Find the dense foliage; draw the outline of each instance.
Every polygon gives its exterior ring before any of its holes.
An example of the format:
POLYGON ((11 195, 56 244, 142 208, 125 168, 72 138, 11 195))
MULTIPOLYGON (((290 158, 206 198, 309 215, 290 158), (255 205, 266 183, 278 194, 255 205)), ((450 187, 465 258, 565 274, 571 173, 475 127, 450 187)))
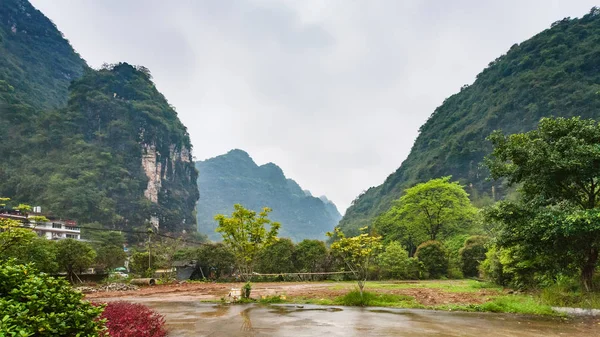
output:
POLYGON ((373 224, 375 231, 384 237, 384 242, 397 241, 408 249, 409 256, 413 256, 418 246, 427 240, 446 239, 465 233, 473 229, 477 211, 471 204, 468 195, 458 182, 450 182, 450 177, 443 177, 421 183, 407 189, 402 197, 396 201, 388 211, 376 218, 373 224))
POLYGON ((307 191, 303 191, 299 185, 292 179, 287 179, 281 169, 274 164, 270 163, 260 166, 256 165, 246 152, 239 150, 233 150, 224 155, 202 161, 195 162, 199 172, 198 181, 198 187, 200 191, 200 198, 197 209, 197 215, 199 231, 206 234, 213 240, 219 240, 220 236, 215 232, 216 224, 213 215, 230 213, 234 204, 241 204, 252 209, 261 209, 267 205, 274 210, 270 216, 273 220, 282 223, 281 235, 297 242, 306 238, 313 239, 324 239, 326 232, 333 229, 341 217, 335 205, 324 197, 318 198, 311 196, 307 191))
POLYGON ((479 74, 473 84, 462 88, 460 92, 448 98, 434 112, 422 127, 409 155, 398 170, 389 176, 383 184, 369 189, 355 200, 339 224, 347 234, 356 235, 360 227, 369 225, 373 218, 386 211, 408 186, 437 177, 451 175, 467 187, 473 200, 496 199, 507 193, 500 182, 487 182, 488 172, 480 164, 484 156, 491 152, 491 145, 484 140, 494 130, 501 129, 508 133, 514 133, 532 130, 542 116, 581 116, 585 118, 600 118, 600 13, 600 9, 594 8, 590 13, 579 19, 565 19, 555 23, 548 29, 526 41, 512 46, 506 54, 491 62, 487 68, 479 74))
POLYGON ((66 281, 54 278, 42 273, 37 272, 31 265, 18 265, 10 261, 0 262, 0 311, 2 318, 0 318, 0 334, 7 336, 73 336, 90 337, 97 336, 104 331, 103 322, 98 319, 103 309, 82 300, 83 294, 74 291, 66 281))
POLYGON ((101 317, 106 320, 106 325, 110 337, 163 337, 167 336, 167 332, 165 328, 165 320, 163 316, 149 308, 141 304, 137 304, 125 302, 111 302, 106 305, 101 317))
POLYGON ((71 282, 74 282, 77 273, 81 273, 90 267, 91 267, 96 257, 96 253, 88 243, 72 239, 65 239, 57 242, 56 246, 57 250, 56 258, 61 269, 67 272, 68 277, 71 282))
MULTIPOLYGON (((487 163, 494 178, 506 178, 509 184, 521 184, 518 201, 501 201, 488 211, 488 217, 496 223, 498 246, 504 248, 519 246, 529 256, 537 256, 536 260, 545 259, 550 263, 536 268, 538 272, 550 271, 554 274, 575 269, 579 271, 582 283, 587 290, 593 289, 592 280, 598 264, 600 245, 600 162, 600 124, 594 120, 575 118, 542 118, 537 129, 526 133, 505 136, 498 131, 489 137, 495 147, 487 163)), ((529 260, 526 255, 522 260, 529 260)))
POLYGON ((487 245, 489 241, 489 238, 485 236, 472 236, 465 240, 464 246, 459 250, 461 268, 462 272, 465 277, 474 277, 479 276, 479 267, 481 262, 485 260, 487 251, 488 250, 487 245))
POLYGON ((447 253, 447 251, 441 242, 431 240, 423 243, 418 247, 415 256, 419 261, 423 263, 424 268, 427 273, 429 278, 438 278, 447 275, 449 263, 447 253))

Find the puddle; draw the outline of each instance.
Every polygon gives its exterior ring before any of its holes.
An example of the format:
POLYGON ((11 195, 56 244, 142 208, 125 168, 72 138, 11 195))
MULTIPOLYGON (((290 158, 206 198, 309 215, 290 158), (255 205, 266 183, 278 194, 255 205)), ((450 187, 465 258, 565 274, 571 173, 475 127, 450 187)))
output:
POLYGON ((143 302, 165 316, 171 337, 212 336, 325 336, 329 337, 344 336, 462 336, 512 336, 523 337, 542 336, 546 337, 559 336, 600 336, 600 327, 598 320, 580 318, 566 320, 562 319, 511 315, 384 308, 363 308, 308 305, 221 305, 202 303, 195 301, 172 302, 154 301, 143 302))

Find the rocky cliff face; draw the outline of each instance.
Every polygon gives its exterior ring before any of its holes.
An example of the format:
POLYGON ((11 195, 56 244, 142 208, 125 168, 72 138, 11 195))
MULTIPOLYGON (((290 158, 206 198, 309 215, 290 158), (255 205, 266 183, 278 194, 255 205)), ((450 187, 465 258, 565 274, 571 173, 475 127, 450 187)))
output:
POLYGON ((0 6, 0 159, 0 194, 19 201, 37 205, 60 216, 76 219, 83 224, 97 222, 109 228, 145 228, 148 221, 168 232, 195 230, 194 210, 198 195, 196 184, 197 174, 192 161, 189 135, 172 107, 154 85, 148 69, 121 63, 107 66, 99 70, 91 70, 63 37, 52 22, 25 0, 1 0, 0 6))
POLYGON ((207 235, 214 240, 220 240, 219 235, 214 232, 217 224, 214 220, 215 214, 231 214, 234 204, 239 203, 247 208, 257 211, 265 207, 271 207, 273 211, 270 216, 272 220, 281 222, 282 226, 280 236, 290 238, 296 241, 300 241, 307 238, 324 240, 326 232, 333 229, 341 217, 334 204, 325 198, 326 201, 312 196, 310 192, 303 190, 294 180, 286 178, 281 168, 272 163, 258 166, 247 153, 241 150, 232 150, 227 154, 195 163, 199 172, 198 185, 200 196, 197 208, 198 225, 199 231, 207 235))

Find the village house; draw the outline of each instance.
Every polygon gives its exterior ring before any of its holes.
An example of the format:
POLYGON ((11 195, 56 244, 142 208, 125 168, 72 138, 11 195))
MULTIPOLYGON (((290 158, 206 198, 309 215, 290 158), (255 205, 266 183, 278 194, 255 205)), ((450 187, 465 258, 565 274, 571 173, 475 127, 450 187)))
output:
POLYGON ((81 240, 81 229, 77 225, 76 221, 64 219, 41 213, 41 207, 33 207, 33 212, 26 214, 14 209, 0 209, 0 218, 6 218, 22 222, 24 227, 30 228, 38 234, 38 236, 46 238, 50 240, 57 240, 70 238, 77 240, 81 240), (48 222, 37 222, 32 218, 36 216, 43 216, 47 218, 48 222))

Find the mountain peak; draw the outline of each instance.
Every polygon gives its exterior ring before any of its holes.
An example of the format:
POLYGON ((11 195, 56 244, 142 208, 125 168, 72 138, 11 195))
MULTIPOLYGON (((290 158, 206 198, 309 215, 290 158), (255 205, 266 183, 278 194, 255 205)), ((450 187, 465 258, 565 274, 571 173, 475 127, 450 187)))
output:
POLYGON ((282 169, 276 164, 271 162, 258 166, 252 161, 252 166, 246 163, 252 160, 247 153, 236 148, 223 155, 195 163, 199 173, 198 182, 200 197, 197 207, 197 214, 199 231, 208 235, 211 239, 218 240, 219 236, 213 231, 217 225, 213 218, 217 214, 230 214, 233 210, 233 205, 239 203, 249 209, 257 211, 267 206, 274 209, 269 218, 282 224, 280 235, 298 241, 308 238, 315 239, 325 239, 325 233, 333 229, 341 217, 336 208, 318 198, 306 194, 294 180, 286 177, 282 169))

